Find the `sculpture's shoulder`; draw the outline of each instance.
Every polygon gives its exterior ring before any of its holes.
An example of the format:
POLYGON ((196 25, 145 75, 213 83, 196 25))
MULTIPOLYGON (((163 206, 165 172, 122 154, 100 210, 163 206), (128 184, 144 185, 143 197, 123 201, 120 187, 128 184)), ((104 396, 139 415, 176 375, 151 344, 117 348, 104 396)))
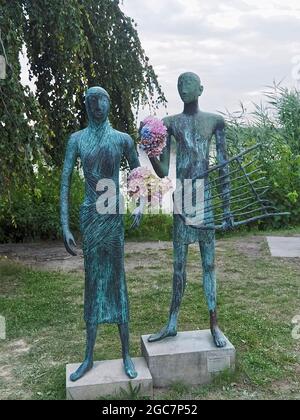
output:
POLYGON ((75 132, 70 135, 67 145, 67 150, 68 150, 74 154, 80 155, 80 143, 83 133, 87 130, 81 130, 76 132, 75 132))
POLYGON ((215 113, 201 112, 201 118, 209 122, 214 131, 218 129, 224 129, 225 127, 225 120, 222 115, 216 114, 215 113))
POLYGON ((87 130, 88 129, 84 129, 79 131, 78 131, 71 134, 69 139, 69 143, 73 144, 74 145, 78 145, 83 135, 87 130))
POLYGON ((114 131, 116 141, 122 146, 126 148, 134 145, 134 142, 132 138, 129 134, 122 132, 119 131, 114 129, 113 131, 114 131))
POLYGON ((168 116, 164 118, 163 117, 163 122, 165 126, 166 126, 168 130, 171 130, 182 117, 182 114, 175 114, 177 115, 168 116))

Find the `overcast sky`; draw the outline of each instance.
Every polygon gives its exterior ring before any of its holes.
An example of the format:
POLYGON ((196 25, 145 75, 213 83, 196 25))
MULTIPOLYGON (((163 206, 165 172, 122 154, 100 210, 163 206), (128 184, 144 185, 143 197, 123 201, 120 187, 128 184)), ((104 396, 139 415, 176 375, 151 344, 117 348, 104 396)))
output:
MULTIPOLYGON (((205 88, 201 103, 202 109, 212 112, 229 110, 234 111, 238 109, 240 100, 244 102, 248 110, 252 109, 251 102, 261 102, 263 89, 275 80, 278 82, 284 79, 283 84, 290 87, 300 83, 300 0, 125 0, 119 3, 124 12, 135 20, 138 25, 137 29, 143 46, 156 72, 168 100, 168 114, 181 112, 182 104, 177 92, 177 78, 183 71, 194 71, 200 75, 205 88), (294 75, 298 75, 299 82, 291 76, 294 68, 294 75), (298 68, 294 63, 299 63, 298 68)), ((26 60, 23 58, 22 82, 28 85, 28 73, 24 64, 26 60)), ((158 113, 159 117, 166 115, 163 107, 158 113)), ((150 112, 146 110, 141 113, 141 117, 150 112)))
MULTIPOLYGON (((181 112, 182 106, 177 90, 177 78, 183 71, 193 71, 199 74, 203 82, 205 89, 201 104, 202 109, 213 112, 227 108, 233 111, 238 109, 240 99, 251 109, 251 101, 261 101, 261 93, 266 85, 272 84, 273 80, 279 81, 284 79, 284 84, 290 86, 295 85, 296 81, 292 77, 293 59, 300 62, 300 0, 124 0, 122 8, 126 14, 135 19, 142 44, 154 67, 169 102, 167 111, 171 114, 181 112)), ((158 112, 163 115, 165 111, 158 112)))

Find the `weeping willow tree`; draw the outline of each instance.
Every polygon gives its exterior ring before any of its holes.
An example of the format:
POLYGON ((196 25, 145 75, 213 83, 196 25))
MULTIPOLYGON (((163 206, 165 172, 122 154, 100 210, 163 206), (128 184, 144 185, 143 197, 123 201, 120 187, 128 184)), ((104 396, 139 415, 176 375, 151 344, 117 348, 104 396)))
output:
POLYGON ((154 107, 166 102, 155 73, 141 45, 134 21, 123 13, 117 0, 0 0, 0 27, 1 31, 0 54, 7 56, 7 76, 5 80, 0 80, 0 182, 3 187, 29 179, 34 170, 35 164, 41 159, 50 167, 59 167, 62 163, 66 139, 70 133, 85 126, 85 116, 83 104, 83 94, 88 85, 102 85, 109 91, 112 100, 111 121, 116 128, 130 133, 134 132, 134 109, 142 104, 150 103, 154 107), (25 50, 28 56, 30 77, 35 83, 36 89, 33 93, 21 83, 20 53, 25 50))
MULTIPOLYGON (((83 98, 85 89, 93 85, 102 85, 109 91, 112 101, 110 118, 115 128, 133 134, 135 130, 135 116, 133 110, 144 104, 154 107, 167 103, 155 73, 141 45, 134 21, 123 13, 117 0, 0 0, 0 55, 5 56, 7 71, 6 79, 0 79, 0 241, 21 240, 29 236, 56 237, 59 233, 59 182, 66 141, 70 133, 86 126, 83 98), (29 64, 29 74, 34 90, 23 86, 20 60, 25 51, 29 64)), ((77 222, 77 211, 82 199, 82 180, 74 174, 73 205, 74 213, 71 217, 75 226, 77 222)))

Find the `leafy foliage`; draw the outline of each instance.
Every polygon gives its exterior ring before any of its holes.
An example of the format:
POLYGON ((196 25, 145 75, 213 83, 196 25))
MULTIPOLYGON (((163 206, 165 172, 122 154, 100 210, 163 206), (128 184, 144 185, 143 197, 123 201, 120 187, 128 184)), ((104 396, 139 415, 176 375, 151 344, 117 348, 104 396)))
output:
MULTIPOLYGON (((11 191, 9 197, 4 195, 0 202, 0 242, 22 242, 23 240, 44 239, 56 239, 61 238, 60 215, 60 182, 61 170, 43 167, 36 173, 34 173, 34 188, 25 183, 11 191)), ((138 230, 131 230, 132 219, 129 213, 125 217, 125 233, 127 239, 141 240, 171 240, 172 236, 172 216, 164 215, 144 215, 142 224, 138 230)), ((75 170, 73 175, 71 192, 70 221, 71 230, 78 234, 79 232, 79 210, 84 198, 84 183, 79 171, 75 170)))
POLYGON ((23 35, 24 17, 22 8, 20 2, 1 1, 0 25, 1 31, 1 35, 8 59, 8 74, 6 80, 0 80, 0 135, 1 139, 0 148, 0 193, 10 185, 12 189, 17 184, 31 177, 33 170, 32 163, 37 161, 42 145, 47 142, 47 125, 44 118, 44 114, 34 96, 29 90, 21 85, 20 78, 20 71, 19 54, 22 48, 23 42, 23 35))
POLYGON ((85 89, 93 85, 103 85, 111 95, 112 105, 110 118, 115 128, 132 133, 135 129, 133 109, 142 104, 150 103, 154 107, 166 101, 154 71, 141 45, 134 22, 121 11, 118 0, 34 0, 1 0, 0 19, 1 37, 9 65, 8 77, 0 82, 0 181, 2 208, 7 205, 1 216, 2 220, 9 214, 9 226, 14 225, 19 218, 20 209, 14 199, 16 195, 29 195, 31 201, 35 203, 36 172, 41 171, 43 177, 46 166, 49 173, 62 166, 66 140, 71 133, 85 126, 86 120, 83 102, 85 89), (30 66, 30 77, 36 87, 34 93, 22 85, 20 75, 21 71, 20 54, 26 50, 30 66))
POLYGON ((136 400, 137 400, 140 398, 141 390, 141 384, 138 384, 140 385, 134 387, 130 381, 128 388, 129 389, 124 389, 122 388, 120 392, 120 397, 121 395, 122 399, 131 401, 136 400))
MULTIPOLYGON (((270 103, 265 106, 257 106, 255 113, 248 116, 243 108, 238 112, 227 115, 227 136, 230 155, 234 155, 258 142, 262 146, 258 155, 258 160, 262 168, 261 172, 265 175, 271 188, 266 196, 282 211, 290 211, 291 217, 275 218, 263 221, 256 225, 260 228, 269 227, 281 228, 287 225, 295 226, 300 224, 299 204, 300 196, 300 160, 298 131, 300 126, 299 107, 299 92, 286 90, 276 86, 268 94, 268 99, 270 103)), ((61 168, 51 168, 44 166, 37 172, 33 173, 33 187, 24 182, 2 199, 0 203, 0 241, 16 241, 32 237, 56 238, 60 236, 59 211, 59 185, 61 168)), ((128 239, 143 240, 170 240, 172 236, 172 217, 160 214, 145 216, 140 229, 130 232, 131 218, 126 216, 126 235, 128 239)), ((73 231, 78 231, 78 217, 79 207, 83 198, 83 183, 77 171, 73 178, 71 213, 70 218, 73 231)), ((254 180, 262 175, 258 173, 253 176, 254 180)), ((231 188, 236 188, 235 181, 231 188)))
POLYGON ((266 177, 266 181, 271 188, 266 197, 275 204, 280 211, 292 213, 290 217, 269 220, 260 223, 263 227, 271 223, 275 227, 282 227, 282 224, 289 225, 298 225, 300 221, 300 209, 299 205, 300 195, 300 92, 296 90, 289 90, 278 85, 274 84, 265 93, 267 101, 266 105, 255 105, 256 110, 248 116, 242 104, 240 111, 227 115, 228 126, 227 131, 228 146, 230 150, 230 154, 235 155, 241 151, 258 143, 261 145, 258 156, 259 163, 262 167, 261 173, 256 176, 260 177, 262 173, 266 177))
POLYGON ((112 101, 111 119, 114 126, 122 131, 131 132, 135 131, 132 107, 150 101, 155 105, 153 98, 156 92, 158 103, 164 103, 165 99, 153 69, 142 47, 132 19, 124 15, 119 6, 119 2, 110 0, 66 0, 62 8, 61 0, 38 0, 34 1, 24 1, 24 12, 26 19, 24 30, 24 38, 31 67, 31 76, 36 79, 37 90, 36 96, 42 108, 46 113, 50 129, 50 146, 47 150, 51 163, 61 165, 64 149, 64 141, 70 132, 82 127, 86 124, 83 102, 84 92, 87 86, 101 85, 110 93, 112 101))
MULTIPOLYGON (((60 192, 60 178, 61 174, 59 169, 48 169, 44 167, 34 174, 34 188, 26 183, 20 185, 11 191, 9 196, 3 196, 0 202, 0 242, 20 242, 26 239, 32 239, 36 238, 47 239, 55 239, 61 236, 60 221, 60 202, 59 198, 60 192)), ((84 185, 81 177, 78 171, 74 171, 72 183, 71 197, 70 220, 71 227, 76 231, 79 225, 79 208, 83 200, 84 190, 84 185)))

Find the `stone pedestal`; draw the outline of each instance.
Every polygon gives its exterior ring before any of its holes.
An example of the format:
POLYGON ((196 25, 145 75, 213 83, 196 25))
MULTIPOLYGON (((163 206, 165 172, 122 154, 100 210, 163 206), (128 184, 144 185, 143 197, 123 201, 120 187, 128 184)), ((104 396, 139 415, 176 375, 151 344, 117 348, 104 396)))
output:
POLYGON ((202 385, 210 383, 216 375, 227 369, 235 370, 235 349, 231 343, 227 340, 227 346, 222 349, 216 348, 209 330, 199 331, 179 333, 176 338, 168 338, 158 343, 148 343, 148 336, 142 336, 141 344, 142 346, 142 354, 146 360, 153 379, 153 383, 154 387, 161 388, 167 387, 173 384, 180 383, 188 385, 202 385))
POLYGON ((300 258, 300 237, 267 237, 267 239, 271 254, 273 257, 284 258, 300 258))
POLYGON ((96 362, 93 369, 89 372, 80 380, 74 383, 69 380, 70 376, 79 366, 79 364, 69 364, 66 368, 66 395, 68 400, 95 400, 109 396, 118 396, 122 390, 126 391, 130 397, 130 382, 133 389, 140 388, 139 396, 143 396, 153 398, 153 383, 152 378, 144 358, 133 358, 138 375, 137 379, 131 380, 125 374, 123 366, 123 361, 119 360, 96 362))

